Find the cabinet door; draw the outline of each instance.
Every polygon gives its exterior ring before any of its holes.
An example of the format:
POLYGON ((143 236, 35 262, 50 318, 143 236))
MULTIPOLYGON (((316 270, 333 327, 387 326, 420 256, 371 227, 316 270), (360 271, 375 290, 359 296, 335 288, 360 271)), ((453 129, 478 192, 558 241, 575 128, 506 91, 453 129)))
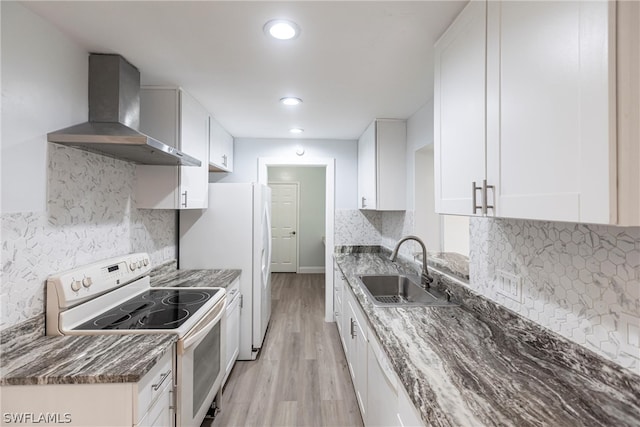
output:
POLYGON ((411 401, 404 387, 398 387, 398 412, 397 417, 399 421, 395 424, 401 427, 419 427, 425 425, 418 411, 411 401))
POLYGON ((202 161, 201 167, 180 167, 180 209, 204 208, 208 207, 208 167, 207 160, 209 156, 209 116, 206 110, 194 98, 184 91, 180 91, 180 121, 181 149, 202 161))
POLYGON ((368 339, 367 328, 363 318, 359 314, 359 309, 356 302, 350 299, 349 303, 350 317, 352 323, 349 355, 349 363, 356 395, 363 420, 367 424, 367 358, 368 339))
POLYGON ((471 1, 437 43, 435 53, 434 122, 434 145, 436 213, 472 215, 474 213, 472 181, 480 185, 485 177, 485 104, 486 50, 485 46, 486 16, 486 3, 482 1, 471 1))
POLYGON ((377 205, 376 192, 377 194, 377 183, 376 164, 377 160, 376 155, 376 122, 374 121, 366 130, 360 138, 358 142, 358 205, 359 209, 376 209, 377 205))
POLYGON ((347 342, 349 331, 348 326, 346 324, 349 317, 344 308, 346 304, 345 301, 347 291, 345 288, 347 285, 340 270, 336 267, 334 271, 334 284, 335 288, 334 293, 334 306, 336 317, 336 323, 342 345, 346 356, 347 352, 347 342))
POLYGON ((226 366, 223 384, 223 386, 234 365, 239 353, 240 321, 240 306, 239 283, 238 281, 237 284, 233 285, 233 289, 229 289, 228 300, 231 301, 229 306, 227 307, 226 332, 225 342, 226 352, 226 366))
POLYGON ((398 406, 397 385, 395 372, 393 372, 388 359, 377 342, 375 338, 370 338, 369 343, 367 371, 368 422, 366 426, 394 426, 398 424, 398 406))
POLYGON ((614 64, 614 2, 600 1, 566 2, 489 2, 487 37, 487 172, 489 184, 495 185, 496 216, 504 217, 581 222, 610 222, 610 185, 615 155, 610 156, 610 141, 614 141, 610 117, 615 101, 610 64, 614 64))
POLYGON ((210 125, 209 142, 210 146, 209 165, 209 170, 219 172, 231 172, 233 169, 233 147, 234 143, 233 138, 213 117, 210 117, 210 125))

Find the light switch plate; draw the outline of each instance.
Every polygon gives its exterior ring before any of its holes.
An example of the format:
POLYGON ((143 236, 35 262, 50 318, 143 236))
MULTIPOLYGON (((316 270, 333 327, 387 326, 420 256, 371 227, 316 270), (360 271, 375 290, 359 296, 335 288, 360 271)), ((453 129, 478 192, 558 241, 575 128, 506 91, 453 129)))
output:
POLYGON ((517 275, 507 272, 503 270, 497 269, 496 273, 498 288, 498 293, 510 299, 519 303, 522 303, 522 284, 521 277, 517 275))

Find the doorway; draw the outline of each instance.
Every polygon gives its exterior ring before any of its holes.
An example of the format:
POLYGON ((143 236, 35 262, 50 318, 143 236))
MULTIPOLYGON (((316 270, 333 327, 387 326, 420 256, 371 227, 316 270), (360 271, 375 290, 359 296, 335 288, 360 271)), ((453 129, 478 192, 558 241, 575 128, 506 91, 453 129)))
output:
POLYGON ((287 166, 314 166, 323 168, 325 172, 324 234, 324 238, 323 247, 325 271, 325 291, 324 320, 327 322, 333 322, 333 289, 334 285, 333 268, 334 234, 335 196, 335 158, 258 158, 258 180, 260 184, 268 185, 268 167, 287 166))
POLYGON ((276 182, 269 180, 269 186, 272 190, 272 253, 271 272, 294 273, 298 273, 298 262, 299 240, 297 235, 299 228, 298 224, 299 212, 299 183, 295 182, 276 182))

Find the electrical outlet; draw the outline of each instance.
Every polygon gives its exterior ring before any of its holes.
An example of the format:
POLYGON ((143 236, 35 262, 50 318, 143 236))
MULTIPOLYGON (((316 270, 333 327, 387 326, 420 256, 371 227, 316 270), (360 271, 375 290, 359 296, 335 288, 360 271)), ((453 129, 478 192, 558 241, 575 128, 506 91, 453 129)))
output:
POLYGON ((173 252, 172 247, 164 247, 163 252, 163 259, 166 260, 171 259, 173 256, 173 252))
POLYGON ((640 354, 640 318, 626 313, 620 313, 620 331, 622 339, 621 344, 622 349, 629 354, 636 355, 640 354))
POLYGON ((498 269, 496 272, 498 287, 498 293, 508 298, 517 302, 522 303, 522 288, 521 277, 517 275, 498 269))

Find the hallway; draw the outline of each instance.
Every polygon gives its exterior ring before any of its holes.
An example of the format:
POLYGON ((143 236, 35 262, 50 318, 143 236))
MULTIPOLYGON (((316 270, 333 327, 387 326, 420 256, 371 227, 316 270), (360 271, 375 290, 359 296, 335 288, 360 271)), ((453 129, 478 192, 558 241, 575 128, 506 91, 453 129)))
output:
POLYGON ((272 278, 272 315, 264 346, 257 361, 237 361, 223 392, 222 409, 212 426, 206 419, 202 427, 247 426, 362 426, 362 421, 335 323, 324 323, 324 274, 313 274, 273 273, 272 278))

